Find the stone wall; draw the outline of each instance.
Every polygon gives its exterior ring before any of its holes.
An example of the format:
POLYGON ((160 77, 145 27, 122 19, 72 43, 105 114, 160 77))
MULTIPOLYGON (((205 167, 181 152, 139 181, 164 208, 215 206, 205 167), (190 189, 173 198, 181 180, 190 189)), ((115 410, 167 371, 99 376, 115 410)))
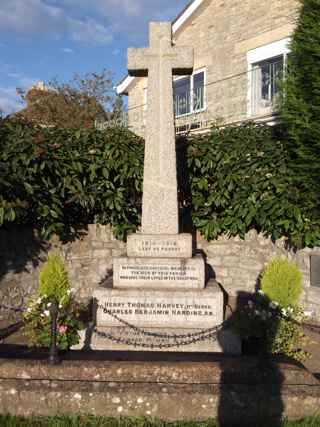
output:
MULTIPOLYGON (((234 0, 230 1, 206 0, 178 31, 174 37, 176 45, 193 47, 195 52, 194 70, 206 68, 205 111, 206 117, 214 121, 221 118, 227 123, 242 121, 248 118, 250 75, 248 71, 247 52, 251 50, 289 37, 293 32, 299 4, 298 0, 271 0, 267 2, 262 2, 258 0, 234 0)), ((133 131, 142 136, 144 135, 145 117, 145 91, 147 84, 147 78, 137 78, 129 89, 129 125, 133 131)))
POLYGON ((238 237, 231 238, 221 237, 216 241, 208 242, 198 236, 198 248, 206 254, 207 258, 207 263, 210 267, 211 273, 223 287, 230 297, 235 297, 241 292, 253 292, 256 288, 259 282, 259 278, 269 260, 276 256, 284 256, 298 265, 303 277, 303 290, 302 301, 306 306, 307 310, 312 312, 312 315, 320 319, 320 287, 314 287, 310 286, 310 254, 320 254, 320 248, 306 249, 298 251, 287 249, 283 239, 274 242, 253 230, 251 230, 243 240, 238 237))
MULTIPOLYGON (((60 247, 65 254, 73 287, 77 289, 79 296, 86 301, 92 296, 93 290, 103 284, 112 274, 112 258, 126 253, 126 244, 116 240, 108 226, 89 225, 87 231, 80 237, 71 242, 62 244, 58 239, 53 239, 49 242, 40 241, 33 231, 25 227, 12 227, 0 230, 0 293, 1 303, 16 306, 24 306, 27 299, 37 289, 37 284, 39 269, 47 257, 48 250, 55 247, 60 247)), ((310 286, 310 254, 320 254, 320 248, 302 250, 297 252, 286 250, 283 239, 274 243, 269 239, 257 234, 254 230, 247 234, 246 239, 222 237, 213 242, 208 242, 198 236, 198 250, 203 252, 207 258, 208 269, 231 297, 236 297, 240 291, 250 292, 254 291, 260 275, 268 261, 276 255, 283 255, 297 263, 303 275, 303 284, 304 288, 303 301, 309 309, 320 319, 320 288, 310 286)), ((8 312, 0 309, 0 321, 8 318, 8 312)))
MULTIPOLYGON (((62 243, 55 237, 49 242, 41 241, 33 230, 27 227, 12 227, 0 230, 0 303, 16 307, 24 307, 30 295, 34 293, 37 288, 39 270, 47 258, 48 251, 54 248, 60 248, 64 254, 66 259, 72 284, 81 299, 88 300, 92 296, 93 290, 103 283, 110 275, 112 271, 112 258, 125 252, 125 245, 121 242, 116 240, 108 226, 89 225, 88 230, 84 230, 81 236, 73 241, 66 243, 62 243)), ((0 308, 0 321, 14 317, 9 312, 0 308)))

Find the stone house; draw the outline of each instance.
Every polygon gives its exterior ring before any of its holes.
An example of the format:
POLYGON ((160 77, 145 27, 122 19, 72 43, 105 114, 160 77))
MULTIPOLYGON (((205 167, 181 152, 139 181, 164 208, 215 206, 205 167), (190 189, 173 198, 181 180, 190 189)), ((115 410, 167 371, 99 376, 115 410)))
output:
MULTIPOLYGON (((193 46, 195 54, 194 73, 190 76, 174 78, 174 105, 177 133, 204 131, 210 128, 212 122, 234 123, 252 120, 273 123, 276 119, 276 102, 278 90, 278 79, 282 77, 289 51, 289 41, 295 26, 295 22, 299 9, 298 0, 271 0, 267 2, 256 0, 193 0, 178 16, 172 23, 172 28, 175 45, 193 46)), ((129 128, 143 137, 144 133, 147 95, 147 78, 134 78, 127 75, 117 87, 118 93, 128 95, 129 128)))

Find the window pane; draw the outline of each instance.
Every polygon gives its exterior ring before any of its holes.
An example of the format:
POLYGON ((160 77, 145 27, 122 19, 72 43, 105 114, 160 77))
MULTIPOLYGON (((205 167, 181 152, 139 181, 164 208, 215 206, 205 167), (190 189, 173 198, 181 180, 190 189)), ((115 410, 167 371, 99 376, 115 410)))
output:
POLYGON ((273 77, 272 98, 274 98, 279 92, 279 84, 282 78, 283 74, 283 59, 278 59, 277 61, 273 63, 272 74, 273 72, 273 77))
POLYGON ((177 80, 173 82, 174 104, 175 115, 177 116, 189 113, 190 111, 190 78, 189 76, 177 80))
POLYGON ((269 101, 271 100, 271 92, 270 88, 271 80, 271 68, 270 63, 264 63, 260 65, 261 71, 261 76, 262 80, 261 85, 261 99, 269 101))
POLYGON ((278 91, 279 93, 279 82, 283 75, 283 56, 281 56, 253 64, 252 79, 252 94, 253 106, 252 110, 254 114, 261 113, 271 112, 270 110, 274 105, 278 91))
POLYGON ((200 110, 204 108, 204 72, 196 73, 193 77, 194 81, 193 86, 193 110, 196 111, 200 110))

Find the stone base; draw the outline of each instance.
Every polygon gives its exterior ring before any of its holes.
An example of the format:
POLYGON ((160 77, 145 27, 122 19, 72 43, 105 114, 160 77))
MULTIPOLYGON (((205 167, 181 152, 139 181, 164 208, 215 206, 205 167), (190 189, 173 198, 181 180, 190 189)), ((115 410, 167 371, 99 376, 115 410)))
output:
POLYGON ((192 234, 158 235, 132 234, 128 236, 127 243, 127 253, 128 257, 175 258, 192 258, 192 234))
POLYGON ((182 289, 184 290, 152 289, 101 289, 94 291, 93 296, 97 304, 96 323, 98 327, 105 326, 109 327, 111 326, 118 327, 122 325, 117 318, 141 328, 207 329, 221 324, 224 316, 224 300, 223 293, 218 285, 215 281, 210 281, 205 289, 200 290, 182 289))
POLYGON ((114 258, 113 269, 113 288, 143 288, 162 289, 166 288, 175 289, 203 289, 205 285, 205 263, 202 256, 197 256, 189 259, 169 258, 130 258, 126 257, 118 258, 114 258))
MULTIPOLYGON (((82 350, 119 351, 172 352, 215 353, 223 353, 231 355, 241 355, 241 341, 228 330, 222 330, 217 333, 217 338, 207 338, 203 340, 195 341, 184 339, 178 339, 178 344, 173 346, 174 340, 165 338, 161 339, 139 334, 127 328, 117 327, 97 327, 97 333, 92 327, 85 331, 81 331, 81 341, 79 345, 73 347, 73 350, 82 350), (119 339, 118 343, 115 339, 119 339)), ((193 334, 202 330, 200 329, 178 329, 148 328, 147 332, 158 334, 171 334, 180 335, 193 334)))
POLYGON ((83 337, 83 344, 75 348, 89 347, 95 350, 154 351, 189 352, 225 352, 231 354, 241 354, 241 349, 240 341, 229 332, 225 330, 219 332, 216 340, 207 336, 201 340, 185 337, 174 339, 168 338, 161 338, 148 335, 148 333, 175 335, 186 335, 200 332, 222 324, 224 317, 224 300, 223 293, 215 281, 210 281, 205 289, 199 290, 184 289, 180 290, 138 289, 104 289, 96 290, 93 295, 96 302, 96 325, 97 333, 87 330, 83 337))

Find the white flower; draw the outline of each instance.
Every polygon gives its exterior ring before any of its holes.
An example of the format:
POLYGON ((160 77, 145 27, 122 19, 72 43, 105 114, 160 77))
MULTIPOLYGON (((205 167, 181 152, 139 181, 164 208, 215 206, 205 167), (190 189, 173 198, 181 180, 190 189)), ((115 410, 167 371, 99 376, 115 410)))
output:
POLYGON ((284 308, 282 308, 281 311, 282 315, 285 316, 287 315, 287 310, 284 308))
POLYGON ((52 306, 52 303, 50 301, 47 305, 48 308, 52 306))
POLYGON ((50 315, 50 311, 49 310, 45 310, 44 313, 45 316, 49 317, 50 315))
POLYGON ((312 317, 314 314, 314 312, 310 310, 307 310, 303 312, 304 315, 308 317, 312 317))
POLYGON ((28 314, 29 313, 33 312, 32 311, 32 310, 29 306, 27 309, 28 314))
POLYGON ((270 178, 274 176, 270 173, 268 173, 264 176, 266 176, 266 178, 270 178))
POLYGON ((254 313, 256 316, 260 316, 260 311, 256 310, 255 309, 254 313))
POLYGON ((263 295, 264 295, 264 293, 260 288, 258 291, 258 294, 263 295))
POLYGON ((64 307, 63 306, 62 304, 59 304, 59 307, 60 309, 64 307))
POLYGON ((280 304, 276 301, 272 301, 269 303, 269 307, 272 309, 276 309, 279 305, 280 304))
POLYGON ((36 302, 37 304, 41 304, 42 303, 42 299, 43 298, 39 297, 36 302))

